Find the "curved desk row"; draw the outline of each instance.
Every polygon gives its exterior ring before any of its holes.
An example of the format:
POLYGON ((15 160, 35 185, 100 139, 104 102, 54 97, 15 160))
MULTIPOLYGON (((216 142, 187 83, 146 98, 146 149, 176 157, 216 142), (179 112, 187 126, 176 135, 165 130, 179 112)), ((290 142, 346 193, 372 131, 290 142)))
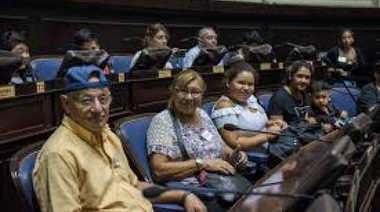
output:
MULTIPOLYGON (((57 79, 58 80, 14 85, 0 86, 0 115, 3 119, 0 123, 0 145, 24 138, 32 137, 37 134, 49 132, 53 131, 55 127, 59 125, 63 113, 59 97, 63 92, 63 80, 57 79)), ((162 70, 160 71, 138 71, 131 73, 111 74, 107 76, 111 84, 111 90, 113 98, 110 111, 110 116, 111 120, 131 114, 136 114, 144 112, 158 112, 166 107, 170 94, 168 88, 172 81, 173 77, 178 71, 162 70)), ((205 98, 222 94, 221 84, 224 70, 219 68, 207 67, 199 67, 198 70, 205 79, 207 86, 207 90, 205 94, 205 98)), ((261 70, 258 82, 257 90, 272 89, 278 88, 283 78, 285 68, 277 68, 261 70)))

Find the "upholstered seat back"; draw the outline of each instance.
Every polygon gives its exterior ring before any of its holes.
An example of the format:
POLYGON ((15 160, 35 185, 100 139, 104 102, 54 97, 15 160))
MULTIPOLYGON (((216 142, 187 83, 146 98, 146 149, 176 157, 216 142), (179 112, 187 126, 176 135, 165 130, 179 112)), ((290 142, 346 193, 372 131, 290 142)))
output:
POLYGON ((25 211, 35 212, 40 210, 36 198, 33 187, 32 177, 32 173, 35 163, 38 152, 43 142, 38 142, 20 150, 13 155, 11 159, 10 166, 11 175, 18 195, 20 200, 23 204, 25 211))
POLYGON ((111 60, 108 62, 112 65, 112 69, 113 69, 115 73, 128 73, 130 70, 130 65, 132 60, 132 56, 111 56, 109 60, 111 60))
POLYGON ((62 58, 42 58, 40 59, 35 59, 31 61, 31 65, 35 73, 37 80, 42 81, 46 81, 55 79, 62 62, 62 58))

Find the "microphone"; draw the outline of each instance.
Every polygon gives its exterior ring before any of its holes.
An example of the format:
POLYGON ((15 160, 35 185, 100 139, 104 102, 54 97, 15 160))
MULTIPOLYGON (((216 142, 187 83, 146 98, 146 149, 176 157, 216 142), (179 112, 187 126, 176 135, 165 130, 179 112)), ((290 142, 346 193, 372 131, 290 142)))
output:
POLYGON ((230 131, 239 131, 237 130, 244 131, 258 133, 263 133, 273 135, 280 135, 280 133, 274 133, 266 131, 257 130, 245 129, 240 128, 237 126, 233 124, 225 124, 223 127, 223 129, 230 131))
POLYGON ((190 37, 184 38, 179 41, 180 43, 187 42, 195 40, 198 42, 207 42, 205 40, 199 37, 195 37, 194 36, 190 37))
POLYGON ((184 188, 173 188, 161 186, 157 186, 155 185, 147 188, 142 191, 143 196, 147 198, 155 198, 168 191, 173 190, 180 190, 189 191, 195 194, 197 194, 207 192, 211 192, 215 194, 216 195, 226 194, 245 195, 254 195, 265 196, 285 198, 298 199, 304 199, 313 200, 314 198, 313 196, 306 194, 297 194, 279 193, 257 192, 252 191, 253 190, 257 188, 269 186, 283 183, 283 181, 279 181, 281 182, 276 182, 265 184, 254 186, 253 185, 251 191, 247 191, 233 190, 223 190, 205 187, 205 188, 201 189, 191 186, 184 188))
POLYGON ((124 38, 123 37, 122 42, 126 42, 137 41, 135 40, 142 42, 143 40, 143 38, 137 37, 126 37, 128 38, 124 38))

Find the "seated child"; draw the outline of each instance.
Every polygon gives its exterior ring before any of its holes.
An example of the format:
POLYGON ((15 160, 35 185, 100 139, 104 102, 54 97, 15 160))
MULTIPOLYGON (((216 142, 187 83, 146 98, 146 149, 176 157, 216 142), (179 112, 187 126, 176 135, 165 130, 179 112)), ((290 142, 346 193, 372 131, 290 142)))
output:
POLYGON ((306 120, 311 124, 316 124, 320 123, 322 128, 325 133, 328 133, 336 129, 340 128, 346 124, 348 120, 348 115, 346 111, 338 110, 331 102, 331 98, 330 89, 331 89, 327 83, 320 81, 315 81, 311 86, 311 101, 310 105, 311 105, 310 109, 306 115, 306 120))

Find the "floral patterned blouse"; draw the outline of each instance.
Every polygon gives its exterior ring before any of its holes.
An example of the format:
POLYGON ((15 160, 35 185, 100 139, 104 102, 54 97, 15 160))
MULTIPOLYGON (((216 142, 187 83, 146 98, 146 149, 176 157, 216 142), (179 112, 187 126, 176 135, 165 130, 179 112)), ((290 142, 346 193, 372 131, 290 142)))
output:
MULTIPOLYGON (((198 126, 194 126, 183 124, 177 119, 182 137, 183 142, 188 155, 191 159, 200 158, 204 159, 221 158, 223 157, 224 143, 212 121, 205 111, 198 108, 196 112, 201 116, 201 124, 198 126)), ((176 161, 182 161, 184 160, 177 142, 177 137, 174 128, 169 110, 165 110, 154 117, 148 129, 147 136, 147 148, 148 154, 157 153, 165 155, 176 161)), ((195 181, 194 177, 183 180, 186 181, 195 181)))

